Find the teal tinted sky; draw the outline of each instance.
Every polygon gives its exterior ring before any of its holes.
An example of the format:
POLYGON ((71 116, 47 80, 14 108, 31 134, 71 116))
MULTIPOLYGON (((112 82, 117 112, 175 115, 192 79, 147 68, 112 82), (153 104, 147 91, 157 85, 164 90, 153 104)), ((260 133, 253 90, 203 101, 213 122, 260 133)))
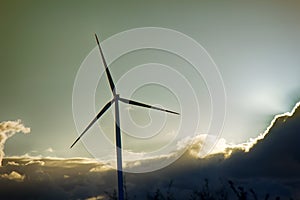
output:
POLYGON ((98 33, 103 40, 119 32, 138 27, 155 26, 173 29, 181 32, 193 38, 203 46, 210 54, 220 69, 226 87, 228 100, 226 122, 222 136, 230 142, 237 143, 258 135, 266 126, 275 114, 289 110, 299 98, 300 47, 300 4, 296 1, 223 1, 174 1, 170 2, 152 1, 147 2, 135 1, 120 2, 113 1, 1 1, 0 12, 0 62, 1 76, 0 121, 20 119, 33 130, 30 135, 17 135, 8 141, 5 148, 7 155, 20 155, 26 153, 61 156, 65 157, 74 156, 89 156, 81 144, 71 151, 67 148, 77 135, 72 115, 72 90, 75 77, 81 63, 85 57, 95 46, 93 33, 98 33), (47 152, 48 147, 54 149, 53 153, 47 152))

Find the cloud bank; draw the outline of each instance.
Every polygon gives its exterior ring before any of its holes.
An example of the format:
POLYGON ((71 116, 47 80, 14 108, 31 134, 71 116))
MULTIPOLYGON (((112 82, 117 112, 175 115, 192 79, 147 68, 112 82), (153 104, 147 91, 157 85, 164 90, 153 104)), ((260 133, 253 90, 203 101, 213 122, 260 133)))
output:
POLYGON ((8 121, 0 122, 0 165, 1 167, 2 160, 5 154, 4 153, 4 147, 6 140, 14 135, 15 133, 22 132, 25 134, 29 133, 30 132, 30 128, 25 127, 21 122, 21 120, 16 120, 18 121, 8 121))

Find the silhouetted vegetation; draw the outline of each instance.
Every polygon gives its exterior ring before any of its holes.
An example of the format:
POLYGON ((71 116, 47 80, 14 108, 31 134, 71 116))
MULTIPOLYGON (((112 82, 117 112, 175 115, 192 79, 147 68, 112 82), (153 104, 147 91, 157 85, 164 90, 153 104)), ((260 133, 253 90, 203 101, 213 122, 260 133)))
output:
POLYGON ((159 190, 161 189, 157 189, 155 193, 152 195, 148 193, 146 199, 149 200, 176 200, 176 197, 175 199, 174 195, 171 190, 172 189, 173 181, 169 181, 171 182, 168 185, 168 187, 166 191, 166 194, 164 194, 159 190))
MULTIPOLYGON (((252 188, 248 190, 241 186, 237 186, 232 180, 228 180, 226 184, 221 182, 220 186, 218 188, 214 188, 210 186, 208 179, 204 179, 204 183, 200 187, 196 189, 189 195, 184 199, 195 200, 259 200, 258 195, 252 188)), ((166 190, 162 190, 158 188, 152 193, 147 192, 145 199, 150 200, 179 200, 183 198, 176 198, 176 193, 174 188, 173 190, 173 181, 170 181, 166 190)), ((117 200, 117 194, 115 189, 112 193, 105 192, 107 199, 113 200, 117 200)), ((273 197, 268 193, 263 196, 265 197, 259 199, 266 200, 281 200, 280 196, 273 197)), ((135 195, 134 198, 129 198, 127 190, 126 183, 124 187, 125 196, 125 200, 137 199, 135 195)), ((293 198, 289 198, 289 200, 293 200, 293 198)))

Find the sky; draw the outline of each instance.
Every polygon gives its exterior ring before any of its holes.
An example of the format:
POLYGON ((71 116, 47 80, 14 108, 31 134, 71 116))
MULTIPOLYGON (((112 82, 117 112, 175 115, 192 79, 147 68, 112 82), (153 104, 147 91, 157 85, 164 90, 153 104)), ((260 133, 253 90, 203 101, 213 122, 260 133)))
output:
MULTIPOLYGON (((114 143, 113 116, 112 109, 99 121, 99 125, 92 128, 83 139, 86 144, 90 142, 91 146, 85 147, 81 140, 73 149, 68 148, 93 115, 111 98, 106 77, 100 75, 103 69, 98 56, 94 33, 98 35, 119 90, 125 98, 130 92, 127 86, 137 81, 162 78, 149 70, 145 76, 125 77, 134 67, 144 64, 148 69, 178 71, 181 75, 174 83, 180 94, 188 94, 190 88, 194 89, 195 95, 199 100, 199 112, 195 107, 182 104, 167 86, 148 85, 138 88, 129 98, 182 112, 181 118, 121 105, 123 134, 124 156, 132 159, 123 163, 127 172, 150 172, 146 173, 126 173, 126 180, 130 195, 144 196, 147 192, 154 193, 157 187, 166 192, 170 180, 174 180, 174 191, 179 199, 185 199, 185 195, 189 195, 208 178, 213 190, 224 187, 230 197, 235 196, 228 180, 232 180, 236 186, 243 186, 249 195, 251 187, 263 198, 269 191, 274 199, 276 195, 284 197, 299 197, 299 120, 299 103, 300 45, 300 5, 298 1, 265 0, 261 1, 174 1, 170 2, 156 1, 143 2, 131 0, 126 2, 114 1, 0 1, 0 85, 1 89, 0 108, 0 176, 1 198, 39 197, 43 199, 103 199, 104 191, 112 192, 116 185, 115 172, 110 162, 115 151, 103 145, 114 143), (179 32, 191 38, 205 48, 201 58, 211 58, 210 63, 217 66, 226 91, 226 114, 223 130, 217 134, 220 139, 211 155, 204 158, 200 155, 207 134, 209 122, 213 108, 222 107, 222 102, 211 105, 209 87, 205 82, 205 77, 197 75, 186 60, 165 51, 149 49, 137 50, 126 54, 113 61, 112 57, 121 51, 121 45, 131 41, 122 41, 116 46, 112 45, 120 32, 143 27, 159 27, 179 32), (179 132, 185 136, 176 141, 171 140, 180 125, 180 120, 191 121, 200 113, 201 119, 195 121, 201 125, 191 132, 188 125, 179 132), (150 123, 162 123, 157 119, 166 119, 161 134, 150 139, 151 133, 145 127, 150 123), (80 104, 88 91, 84 88, 96 80, 100 80, 90 88, 96 91, 85 106, 80 104), (97 71, 82 85, 78 84, 81 72, 92 69, 97 71), (124 114, 129 113, 136 125, 137 132, 130 131, 128 118, 124 114), (167 144, 173 144, 171 149, 154 151, 167 144), (93 151, 103 158, 103 162, 95 161, 93 151), (179 84, 182 77, 190 83, 186 86, 179 84), (104 139, 99 141, 101 127, 104 139), (36 192, 36 186, 45 186, 36 192), (75 89, 82 87, 82 94, 75 89), (78 113, 84 120, 76 118, 78 113), (150 192, 148 185, 154 185, 150 192), (148 157, 144 154, 153 151, 148 157), (89 64, 94 58, 98 60, 89 64), (150 138, 144 140, 138 137, 150 138)), ((155 34, 148 36, 150 41, 157 39, 155 34)), ((190 49, 185 55, 195 55, 190 49)))
MULTIPOLYGON (((172 29, 183 33, 191 37, 204 47, 217 65, 223 79, 227 96, 227 111, 225 124, 220 136, 230 143, 237 144, 258 136, 267 127, 274 115, 290 110, 299 99, 297 91, 300 85, 298 75, 300 70, 299 49, 299 3, 295 1, 254 1, 244 2, 238 1, 216 2, 201 1, 195 2, 189 1, 185 2, 175 1, 171 3, 156 1, 147 2, 131 1, 124 3, 113 1, 91 1, 87 2, 75 1, 52 2, 25 1, 1 1, 0 14, 1 33, 0 42, 1 89, 2 93, 0 100, 1 121, 21 119, 26 126, 31 128, 31 133, 27 135, 20 134, 8 140, 5 147, 7 156, 21 155, 25 154, 64 157, 91 157, 82 144, 78 144, 76 148, 69 150, 70 145, 78 134, 76 130, 72 112, 72 95, 75 78, 81 64, 85 58, 96 46, 93 35, 98 32, 102 41, 120 32, 139 27, 160 27, 172 29)), ((117 63, 111 68, 116 77, 123 71, 118 71, 117 63)), ((101 85, 101 91, 106 90, 101 85)))

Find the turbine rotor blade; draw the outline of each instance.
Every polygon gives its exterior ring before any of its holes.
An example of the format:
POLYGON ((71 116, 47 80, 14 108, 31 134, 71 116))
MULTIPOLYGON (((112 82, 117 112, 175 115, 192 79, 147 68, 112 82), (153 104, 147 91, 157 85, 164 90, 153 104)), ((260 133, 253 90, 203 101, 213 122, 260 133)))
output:
POLYGON ((101 46, 99 42, 97 34, 95 34, 95 36, 97 43, 100 53, 102 60, 103 63, 105 68, 105 72, 107 76, 111 90, 114 96, 116 96, 115 86, 111 75, 106 62, 101 46))
POLYGON ((161 111, 170 113, 178 115, 181 115, 177 112, 176 112, 168 110, 153 106, 142 103, 135 101, 123 98, 120 97, 119 100, 123 102, 124 103, 125 103, 137 106, 144 107, 152 109, 161 111))
POLYGON ((110 106, 114 103, 115 99, 112 100, 105 105, 96 116, 89 124, 84 130, 81 134, 75 141, 71 146, 70 148, 72 148, 81 138, 88 130, 104 113, 108 110, 110 106))

